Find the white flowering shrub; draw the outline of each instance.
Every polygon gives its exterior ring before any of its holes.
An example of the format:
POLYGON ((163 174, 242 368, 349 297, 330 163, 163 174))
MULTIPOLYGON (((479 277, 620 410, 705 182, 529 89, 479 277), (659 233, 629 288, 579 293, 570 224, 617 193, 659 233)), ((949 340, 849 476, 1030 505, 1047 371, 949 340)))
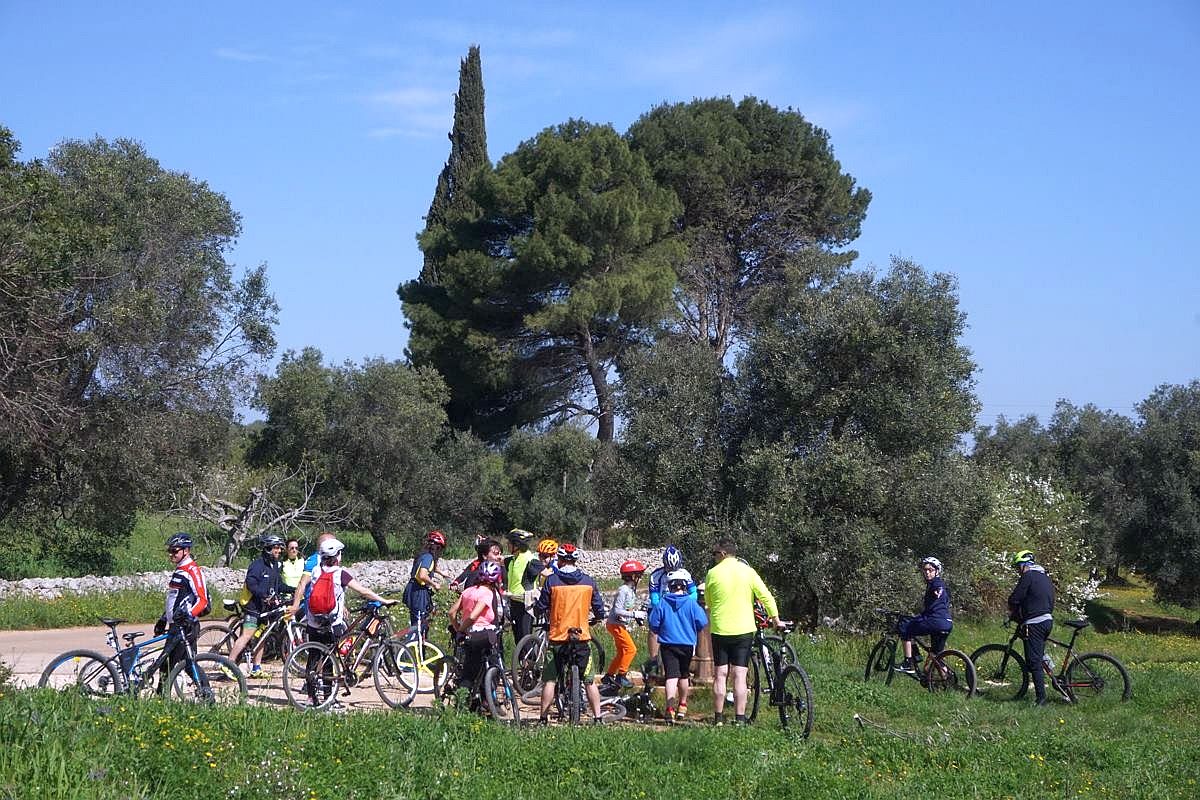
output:
POLYGON ((1019 576, 1010 561, 1015 552, 1025 549, 1032 550, 1053 581, 1056 591, 1056 613, 1082 615, 1087 602, 1099 596, 1100 579, 1097 560, 1085 537, 1086 509, 1078 496, 1057 486, 1049 479, 1018 472, 1009 472, 995 478, 992 509, 980 525, 980 547, 970 567, 970 579, 974 597, 963 599, 978 602, 979 607, 971 610, 989 614, 1005 614, 1007 597, 1019 576))

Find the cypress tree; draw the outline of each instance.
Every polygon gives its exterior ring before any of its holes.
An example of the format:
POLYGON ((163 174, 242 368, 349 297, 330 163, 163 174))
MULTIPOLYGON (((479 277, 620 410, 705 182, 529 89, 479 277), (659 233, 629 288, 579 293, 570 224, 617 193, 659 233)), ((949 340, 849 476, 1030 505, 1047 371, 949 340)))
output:
MULTIPOLYGON (((427 215, 423 236, 444 224, 450 213, 468 210, 471 203, 464 190, 467 180, 481 166, 488 164, 484 110, 484 94, 479 47, 473 44, 460 65, 459 89, 455 97, 455 111, 452 131, 448 134, 451 144, 451 152, 438 178, 436 189, 427 215)), ((419 282, 428 285, 438 285, 438 257, 427 250, 419 282)))

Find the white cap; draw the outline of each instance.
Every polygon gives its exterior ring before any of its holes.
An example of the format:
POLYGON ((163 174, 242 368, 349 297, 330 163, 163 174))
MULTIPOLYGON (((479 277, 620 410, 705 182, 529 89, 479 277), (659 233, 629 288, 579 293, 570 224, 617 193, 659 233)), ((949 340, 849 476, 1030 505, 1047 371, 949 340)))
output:
POLYGON ((345 545, 334 537, 325 541, 320 545, 319 550, 320 555, 324 557, 331 557, 338 556, 344 550, 345 545))

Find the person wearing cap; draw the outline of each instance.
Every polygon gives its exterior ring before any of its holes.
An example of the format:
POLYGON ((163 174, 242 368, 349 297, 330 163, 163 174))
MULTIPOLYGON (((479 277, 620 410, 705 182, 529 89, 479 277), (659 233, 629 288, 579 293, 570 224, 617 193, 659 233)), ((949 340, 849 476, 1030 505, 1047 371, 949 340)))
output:
POLYGON ((1045 675, 1041 666, 1045 653, 1045 643, 1052 631, 1055 594, 1054 587, 1044 568, 1036 563, 1034 553, 1029 550, 1020 550, 1013 558, 1011 563, 1020 572, 1020 577, 1008 600, 1010 619, 1019 625, 1023 645, 1026 667, 1033 679, 1036 706, 1046 706, 1045 675))
POLYGON ((420 624, 426 635, 429 627, 429 618, 433 609, 433 592, 439 590, 442 585, 437 577, 446 578, 438 569, 439 558, 446 545, 445 535, 439 530, 433 530, 426 537, 414 559, 410 571, 410 577, 404 589, 403 599, 410 612, 410 624, 415 625, 420 624))
POLYGON ((680 569, 667 574, 665 583, 669 591, 650 612, 647 626, 658 636, 665 677, 666 706, 663 718, 669 723, 686 719, 690 682, 690 668, 699 632, 708 624, 708 617, 695 598, 690 595, 688 589, 693 582, 689 573, 680 569))
POLYGON ((533 617, 526 606, 525 573, 529 566, 538 559, 538 554, 532 547, 534 536, 530 531, 514 527, 507 536, 511 552, 505 563, 506 584, 504 588, 511 614, 514 643, 518 643, 526 635, 533 631, 533 617))

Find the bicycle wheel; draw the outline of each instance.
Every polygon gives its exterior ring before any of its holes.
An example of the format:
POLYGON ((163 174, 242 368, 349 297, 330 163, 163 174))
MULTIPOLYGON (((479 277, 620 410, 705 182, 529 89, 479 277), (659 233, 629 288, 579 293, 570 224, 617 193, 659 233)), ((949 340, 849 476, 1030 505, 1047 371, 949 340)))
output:
MULTIPOLYGON (((752 653, 747 672, 747 721, 752 722, 756 719, 759 708, 762 692, 769 692, 768 682, 765 678, 766 674, 765 666, 759 653, 752 653)), ((732 669, 731 667, 727 686, 732 689, 732 669)))
POLYGON ((114 663, 103 655, 95 651, 79 649, 66 652, 52 659, 42 673, 38 683, 38 688, 50 688, 59 691, 72 691, 87 696, 101 696, 116 694, 124 684, 114 663))
POLYGON ((762 636, 762 642, 771 655, 772 659, 778 662, 780 669, 791 664, 798 664, 798 660, 794 649, 791 644, 780 636, 771 634, 762 636))
POLYGON ((779 684, 776 688, 774 702, 778 705, 781 727, 794 730, 806 738, 810 735, 813 724, 813 701, 811 681, 805 670, 797 664, 788 664, 778 678, 779 684))
POLYGON ((962 695, 969 699, 975 695, 977 680, 976 669, 970 658, 963 652, 951 648, 936 654, 929 653, 925 674, 927 688, 932 692, 950 692, 962 695))
POLYGON ((894 675, 894 671, 896 648, 896 642, 885 637, 879 640, 872 648, 864 671, 864 680, 868 682, 875 680, 882 679, 885 685, 890 685, 894 675))
POLYGON ((283 679, 285 694, 292 705, 301 710, 313 709, 322 710, 332 706, 336 700, 342 684, 342 669, 341 660, 330 646, 316 642, 309 642, 295 649, 285 667, 283 679))
POLYGON ((1132 689, 1131 680, 1127 670, 1119 660, 1106 654, 1092 652, 1073 657, 1066 673, 1067 684, 1077 702, 1091 706, 1097 706, 1127 701, 1131 697, 1132 689))
POLYGON ((417 695, 420 683, 414 654, 409 652, 408 646, 402 640, 390 639, 383 643, 376 653, 372 665, 372 674, 375 687, 382 700, 391 708, 408 708, 417 695))
POLYGON ((601 718, 604 723, 620 721, 625 718, 627 714, 627 709, 623 697, 609 697, 601 699, 601 718))
POLYGON ((397 679, 402 685, 419 693, 439 693, 449 676, 444 669, 434 668, 446 662, 445 654, 438 646, 427 641, 422 646, 417 640, 410 640, 404 643, 405 653, 396 652, 398 663, 397 679))
POLYGON ((970 656, 976 670, 977 680, 976 690, 979 696, 985 699, 999 701, 1021 699, 1027 692, 1030 678, 1023 659, 1016 651, 1004 644, 989 644, 979 648, 970 656))
POLYGON ((531 633, 521 638, 514 650, 511 669, 514 683, 517 689, 523 694, 533 691, 541 685, 541 675, 546 643, 545 637, 539 633, 531 633))
POLYGON ((579 723, 581 711, 581 694, 583 690, 581 685, 579 668, 577 664, 573 664, 570 668, 568 683, 568 694, 567 698, 568 720, 573 726, 579 723))
POLYGON ((486 670, 483 683, 483 692, 486 704, 493 720, 512 725, 519 725, 520 720, 519 697, 507 673, 499 667, 493 666, 486 670))
POLYGON ((171 696, 179 700, 210 705, 236 705, 245 702, 247 691, 245 678, 234 662, 222 655, 211 653, 197 654, 192 665, 185 661, 177 662, 168 675, 168 682, 171 696))
POLYGON ((221 623, 210 623, 202 626, 198 635, 196 643, 196 652, 210 652, 228 656, 232 645, 237 637, 232 634, 229 626, 221 623))

